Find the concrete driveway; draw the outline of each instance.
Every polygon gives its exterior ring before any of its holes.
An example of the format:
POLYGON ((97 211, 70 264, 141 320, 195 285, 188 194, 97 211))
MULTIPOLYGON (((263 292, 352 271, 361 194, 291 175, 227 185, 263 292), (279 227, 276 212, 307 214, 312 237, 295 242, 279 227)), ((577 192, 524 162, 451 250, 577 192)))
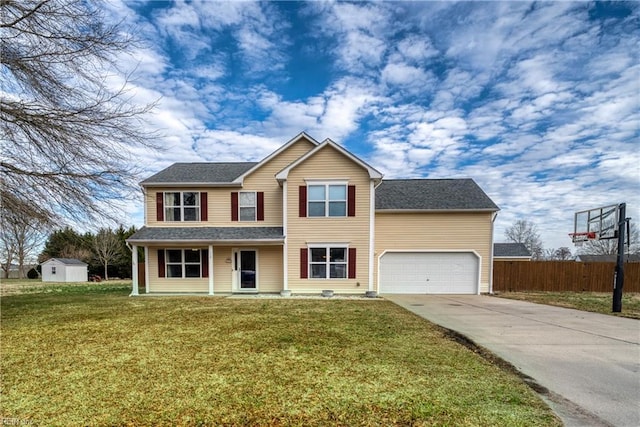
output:
POLYGON ((549 390, 543 397, 568 426, 640 426, 640 321, 636 320, 499 298, 490 296, 460 295, 437 296, 433 295, 381 295, 385 298, 432 322, 462 334, 474 342, 509 362, 524 374, 534 379, 537 384, 549 390))

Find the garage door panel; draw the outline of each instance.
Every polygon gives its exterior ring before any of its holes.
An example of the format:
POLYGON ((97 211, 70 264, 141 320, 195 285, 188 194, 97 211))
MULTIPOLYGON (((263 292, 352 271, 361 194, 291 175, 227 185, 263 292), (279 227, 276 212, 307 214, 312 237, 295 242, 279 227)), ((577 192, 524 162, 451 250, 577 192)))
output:
POLYGON ((451 253, 445 252, 390 252, 383 255, 380 260, 380 293, 422 294, 477 294, 479 261, 477 256, 470 252, 451 253))

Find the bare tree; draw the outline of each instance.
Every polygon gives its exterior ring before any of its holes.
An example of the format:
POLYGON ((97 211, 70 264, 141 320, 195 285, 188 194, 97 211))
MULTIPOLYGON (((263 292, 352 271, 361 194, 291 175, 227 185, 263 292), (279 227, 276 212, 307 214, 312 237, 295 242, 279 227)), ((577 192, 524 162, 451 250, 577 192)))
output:
POLYGON ((31 217, 19 216, 13 215, 7 212, 2 212, 0 224, 2 229, 0 232, 0 241, 2 245, 2 252, 4 260, 2 267, 8 277, 10 265, 15 258, 18 264, 18 278, 24 278, 25 274, 24 269, 25 260, 43 243, 45 236, 46 230, 43 229, 43 224, 39 221, 31 217))
POLYGON ((120 247, 121 245, 117 235, 110 229, 100 229, 94 238, 94 249, 96 256, 104 267, 104 276, 105 280, 108 280, 108 265, 118 258, 120 254, 120 247))
POLYGON ((25 269, 24 271, 25 260, 29 257, 34 254, 34 250, 42 244, 44 240, 44 234, 42 226, 40 222, 27 217, 25 220, 17 223, 14 229, 16 240, 16 256, 18 264, 19 277, 20 279, 25 278, 25 269))
POLYGON ((557 249, 550 249, 546 250, 546 254, 545 258, 549 260, 556 260, 563 261, 570 260, 574 257, 571 251, 568 247, 561 247, 557 249))
POLYGON ((540 259, 544 257, 544 250, 542 242, 536 226, 534 223, 526 220, 517 220, 512 226, 505 230, 505 237, 510 241, 516 243, 523 243, 532 255, 532 259, 540 259))
POLYGON ((126 52, 134 43, 120 23, 109 25, 99 1, 71 0, 0 0, 0 41, 3 89, 0 93, 0 195, 2 209, 18 215, 34 217, 41 221, 69 218, 79 220, 95 219, 104 216, 104 206, 127 195, 134 188, 135 174, 130 157, 131 147, 143 145, 150 146, 152 135, 142 128, 142 118, 153 106, 136 106, 127 92, 128 76, 119 88, 113 89, 109 76, 124 74, 117 69, 118 56, 126 52))
POLYGON ((5 278, 9 278, 9 274, 15 254, 15 249, 16 243, 14 237, 10 231, 9 222, 6 214, 0 213, 0 266, 5 273, 5 278))
POLYGON ((82 261, 88 263, 93 259, 93 254, 91 250, 85 248, 74 246, 69 246, 62 249, 59 254, 59 257, 64 258, 77 259, 82 261))

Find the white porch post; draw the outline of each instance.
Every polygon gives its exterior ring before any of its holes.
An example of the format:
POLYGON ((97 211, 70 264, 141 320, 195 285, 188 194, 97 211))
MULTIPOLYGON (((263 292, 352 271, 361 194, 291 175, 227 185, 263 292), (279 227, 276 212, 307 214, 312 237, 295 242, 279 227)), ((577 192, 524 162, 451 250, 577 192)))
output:
POLYGON ((209 245, 208 250, 208 274, 209 284, 209 295, 214 295, 214 278, 213 257, 213 245, 209 245))
POLYGON ((145 246, 144 249, 145 272, 145 293, 149 293, 150 292, 150 288, 149 267, 149 250, 147 246, 145 246))
POLYGON ((132 291, 131 296, 139 296, 138 289, 138 249, 136 245, 132 245, 132 291))

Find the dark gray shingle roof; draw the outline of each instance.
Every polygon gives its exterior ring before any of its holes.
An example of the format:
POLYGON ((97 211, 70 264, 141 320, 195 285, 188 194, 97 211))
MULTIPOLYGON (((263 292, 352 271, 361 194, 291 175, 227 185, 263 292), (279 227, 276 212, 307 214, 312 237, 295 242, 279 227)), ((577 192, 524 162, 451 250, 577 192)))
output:
POLYGON ((484 210, 495 211, 500 210, 495 204, 472 179, 417 179, 413 180, 383 180, 381 184, 376 190, 376 210, 484 210))
POLYGON ((531 253, 529 251, 526 247, 524 243, 494 243, 494 257, 531 257, 531 253))
POLYGON ((155 241, 162 242, 170 241, 203 242, 240 241, 250 240, 255 241, 262 241, 284 240, 283 231, 283 227, 143 227, 126 240, 131 243, 155 241))
POLYGON ((211 184, 230 183, 235 179, 257 164, 256 162, 230 162, 226 163, 176 163, 148 178, 141 182, 142 185, 172 183, 207 183, 211 184))

